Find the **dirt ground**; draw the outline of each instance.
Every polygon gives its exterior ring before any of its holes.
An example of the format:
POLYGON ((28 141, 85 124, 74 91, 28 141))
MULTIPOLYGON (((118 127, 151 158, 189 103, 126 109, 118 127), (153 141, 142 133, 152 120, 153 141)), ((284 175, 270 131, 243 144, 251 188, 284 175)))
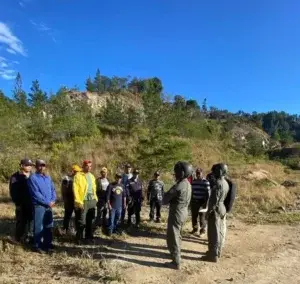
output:
POLYGON ((164 267, 164 263, 169 260, 164 229, 167 224, 144 224, 141 230, 137 231, 133 230, 122 237, 108 238, 102 235, 91 244, 78 246, 71 242, 56 242, 57 250, 53 255, 38 255, 17 246, 2 241, 2 248, 0 254, 0 283, 134 283, 253 283, 300 283, 300 225, 291 226, 287 225, 249 225, 235 219, 229 219, 228 224, 228 235, 223 256, 218 264, 204 262, 199 259, 207 249, 207 239, 189 235, 190 223, 186 226, 182 244, 182 255, 183 263, 181 271, 172 270, 164 267))

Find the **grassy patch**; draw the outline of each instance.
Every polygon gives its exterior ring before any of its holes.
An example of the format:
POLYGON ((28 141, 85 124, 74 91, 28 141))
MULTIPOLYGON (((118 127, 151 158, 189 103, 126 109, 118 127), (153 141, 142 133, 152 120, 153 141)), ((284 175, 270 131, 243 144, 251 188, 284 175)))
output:
POLYGON ((261 214, 247 215, 239 216, 238 218, 247 223, 254 224, 287 224, 289 225, 300 224, 300 212, 289 213, 285 213, 281 212, 283 213, 271 213, 261 214))

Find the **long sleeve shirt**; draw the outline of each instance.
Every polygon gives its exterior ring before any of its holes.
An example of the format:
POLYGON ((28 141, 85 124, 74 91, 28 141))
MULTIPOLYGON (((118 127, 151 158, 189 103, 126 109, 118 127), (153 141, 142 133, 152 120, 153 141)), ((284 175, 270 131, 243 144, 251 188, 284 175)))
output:
POLYGON ((51 202, 55 202, 56 198, 56 191, 54 185, 50 176, 37 173, 31 175, 27 182, 33 205, 41 205, 47 207, 48 207, 51 202))

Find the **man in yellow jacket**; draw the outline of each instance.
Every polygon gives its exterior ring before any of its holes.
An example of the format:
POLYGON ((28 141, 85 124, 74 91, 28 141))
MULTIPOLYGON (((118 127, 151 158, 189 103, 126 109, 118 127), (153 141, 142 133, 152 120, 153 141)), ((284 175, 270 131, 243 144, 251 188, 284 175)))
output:
POLYGON ((93 239, 93 226, 92 226, 95 215, 97 201, 96 186, 96 180, 93 174, 90 172, 92 168, 92 162, 88 160, 85 160, 82 167, 82 171, 77 173, 74 177, 73 184, 74 199, 75 211, 76 235, 77 240, 80 241, 83 239, 84 230, 85 232, 85 239, 89 240, 93 239))

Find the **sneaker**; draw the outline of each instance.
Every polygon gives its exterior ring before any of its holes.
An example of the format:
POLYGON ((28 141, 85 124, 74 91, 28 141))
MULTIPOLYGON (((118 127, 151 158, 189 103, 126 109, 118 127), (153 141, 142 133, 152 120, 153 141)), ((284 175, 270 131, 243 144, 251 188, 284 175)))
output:
POLYGON ((189 233, 192 234, 196 234, 198 231, 198 229, 194 229, 189 233))
POLYGON ((156 221, 156 223, 161 223, 161 220, 158 218, 156 221))
POLYGON ((181 268, 180 264, 178 264, 173 261, 171 262, 169 262, 165 263, 165 266, 171 269, 180 270, 181 268))
POLYGON ((205 229, 201 229, 200 232, 200 236, 202 236, 206 235, 206 230, 205 229))

